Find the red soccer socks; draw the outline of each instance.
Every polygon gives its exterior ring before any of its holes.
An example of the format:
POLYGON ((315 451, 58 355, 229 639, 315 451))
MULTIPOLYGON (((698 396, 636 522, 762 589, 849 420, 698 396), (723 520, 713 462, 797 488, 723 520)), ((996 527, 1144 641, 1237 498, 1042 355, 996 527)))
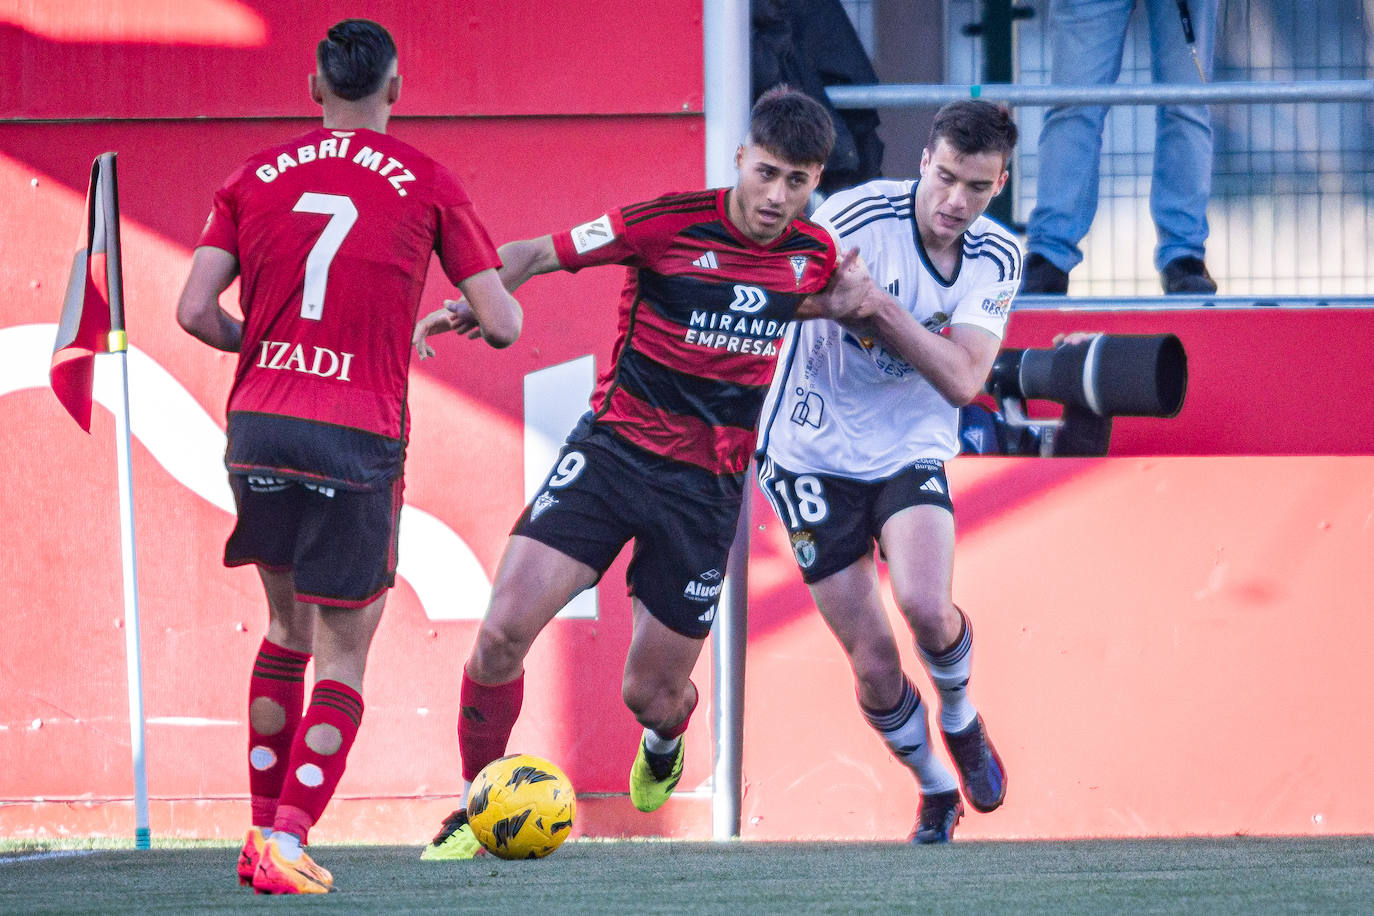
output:
POLYGON ((351 688, 337 681, 324 680, 316 683, 310 704, 301 723, 291 750, 289 769, 273 827, 294 834, 304 842, 310 829, 322 814, 344 772, 348 753, 357 735, 364 709, 362 697, 351 688))
POLYGON ((304 700, 304 674, 311 655, 278 646, 264 639, 255 658, 249 689, 249 780, 252 803, 252 824, 261 827, 270 827, 274 820, 287 769, 291 746, 302 716, 304 700))
POLYGON ((505 754, 509 737, 520 712, 523 700, 523 671, 515 680, 499 685, 484 685, 470 678, 465 667, 460 690, 460 716, 458 724, 459 747, 462 764, 462 773, 464 781, 471 782, 485 765, 505 754))

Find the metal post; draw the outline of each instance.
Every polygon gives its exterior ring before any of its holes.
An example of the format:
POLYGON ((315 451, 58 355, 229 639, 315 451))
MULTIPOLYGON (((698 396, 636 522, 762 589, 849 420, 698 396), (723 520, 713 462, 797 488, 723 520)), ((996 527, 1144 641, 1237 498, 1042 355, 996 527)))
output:
MULTIPOLYGON (((1033 15, 1032 9, 1014 6, 1013 0, 984 0, 982 20, 966 25, 962 30, 965 35, 979 37, 982 42, 982 78, 987 84, 1008 84, 1013 78, 1014 43, 1013 24, 1015 20, 1033 15)), ((1008 226, 1020 230, 1013 223, 1013 183, 1016 176, 1012 175, 1001 193, 989 203, 988 215, 1008 226)))
MULTIPOLYGON (((740 829, 745 641, 747 627, 746 588, 750 503, 747 490, 719 604, 712 643, 713 731, 715 736, 712 777, 712 835, 717 841, 738 836, 740 829)), ((747 130, 750 101, 750 12, 748 0, 705 0, 703 11, 704 49, 704 93, 706 180, 711 188, 735 184, 734 155, 747 130)))
POLYGON ((132 479, 127 356, 127 345, 122 331, 109 335, 119 343, 111 346, 112 355, 117 356, 121 402, 113 411, 116 429, 117 475, 121 529, 122 568, 130 735, 134 782, 135 848, 150 849, 151 839, 145 753, 145 725, 143 690, 132 479))

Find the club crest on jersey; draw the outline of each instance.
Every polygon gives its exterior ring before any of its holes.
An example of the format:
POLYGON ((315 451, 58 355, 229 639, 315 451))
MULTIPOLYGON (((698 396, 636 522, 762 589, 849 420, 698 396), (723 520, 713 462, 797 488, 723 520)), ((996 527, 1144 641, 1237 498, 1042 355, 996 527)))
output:
POLYGON ((816 546, 814 538, 810 531, 800 531, 791 534, 791 543, 795 558, 799 566, 804 569, 809 569, 815 562, 817 558, 816 546))
POLYGON ((942 311, 938 311, 921 322, 924 328, 934 332, 938 332, 948 325, 951 317, 948 313, 942 311))
POLYGON ((535 520, 545 511, 558 503, 558 499, 547 492, 542 492, 535 500, 531 507, 530 517, 531 521, 535 520))
POLYGON ((875 345, 876 339, 873 335, 857 336, 846 331, 844 334, 844 340, 848 343, 857 347, 865 351, 871 351, 875 345))
POLYGON ((793 255, 789 258, 794 274, 796 285, 799 286, 803 276, 807 263, 807 257, 803 255, 793 255))

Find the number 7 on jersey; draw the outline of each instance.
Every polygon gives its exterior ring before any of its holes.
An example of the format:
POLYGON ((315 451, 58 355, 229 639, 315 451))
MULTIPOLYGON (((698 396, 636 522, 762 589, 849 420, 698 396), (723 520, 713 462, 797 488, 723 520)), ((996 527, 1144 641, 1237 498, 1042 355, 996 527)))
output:
POLYGON ((304 280, 301 314, 302 319, 321 320, 330 265, 358 216, 357 208, 348 196, 307 192, 298 199, 292 211, 328 215, 330 219, 313 246, 307 258, 304 280))

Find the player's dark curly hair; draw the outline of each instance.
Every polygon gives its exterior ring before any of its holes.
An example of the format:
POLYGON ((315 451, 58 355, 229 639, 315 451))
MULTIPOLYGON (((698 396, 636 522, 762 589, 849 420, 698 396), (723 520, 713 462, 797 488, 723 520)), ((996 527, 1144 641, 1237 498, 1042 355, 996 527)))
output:
POLYGON ((754 104, 750 118, 749 141, 792 163, 798 165, 825 164, 835 144, 835 129, 828 111, 817 101, 785 84, 780 84, 763 93, 754 104))
POLYGON ((390 65, 397 57, 396 45, 387 30, 376 22, 364 19, 345 19, 330 28, 325 39, 318 43, 316 53, 319 68, 333 92, 341 98, 350 101, 359 100, 378 91, 387 77, 390 65))
POLYGON ((938 110, 934 118, 927 148, 933 150, 942 137, 961 155, 968 155, 989 152, 1001 154, 1005 160, 1010 157, 1018 138, 1018 129, 1012 119, 1010 110, 1004 105, 973 99, 968 99, 947 104, 938 110))

